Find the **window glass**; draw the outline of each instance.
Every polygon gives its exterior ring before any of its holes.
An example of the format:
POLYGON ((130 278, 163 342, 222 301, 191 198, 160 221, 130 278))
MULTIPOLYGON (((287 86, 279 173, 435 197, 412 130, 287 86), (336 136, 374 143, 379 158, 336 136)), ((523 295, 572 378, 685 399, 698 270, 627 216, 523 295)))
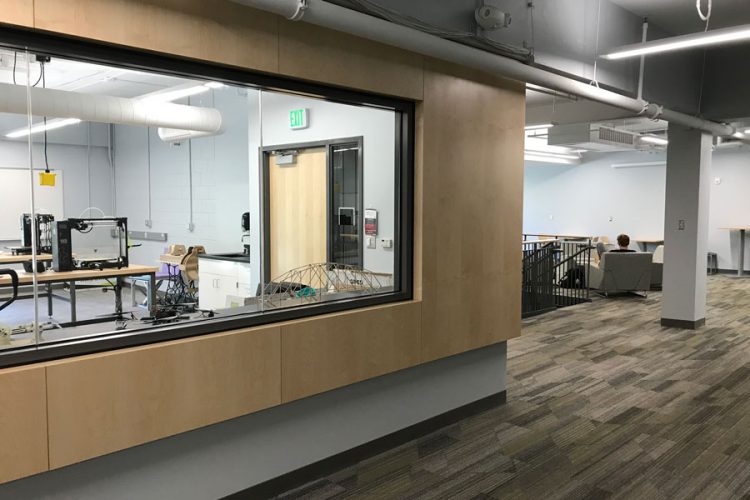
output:
MULTIPOLYGON (((2 81, 19 101, 0 112, 3 206, 0 223, 1 255, 26 254, 1 266, 15 268, 21 282, 18 299, 0 311, 3 347, 64 342, 73 339, 149 331, 247 318, 250 324, 283 319, 272 314, 292 308, 321 307, 400 292, 398 175, 401 167, 399 111, 274 90, 264 90, 250 81, 238 83, 206 77, 184 76, 77 61, 63 57, 39 57, 10 49, 0 50, 3 64, 15 60, 16 72, 4 71, 2 81), (26 99, 31 103, 31 116, 26 116, 26 99)), ((3 301, 11 296, 11 276, 0 275, 3 301)))
POLYGON ((302 304, 347 299, 390 292, 394 289, 395 168, 395 111, 355 106, 275 92, 262 92, 262 178, 264 235, 261 244, 264 265, 264 304, 268 307, 289 307, 302 304))

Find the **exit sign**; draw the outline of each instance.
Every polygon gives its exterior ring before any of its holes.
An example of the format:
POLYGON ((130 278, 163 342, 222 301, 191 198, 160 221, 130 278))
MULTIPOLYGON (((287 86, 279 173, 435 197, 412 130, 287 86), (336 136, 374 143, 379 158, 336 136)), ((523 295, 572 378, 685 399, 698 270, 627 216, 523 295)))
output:
POLYGON ((289 113, 289 118, 290 128, 294 130, 299 129, 304 129, 308 127, 308 110, 304 108, 302 109, 291 110, 289 113))

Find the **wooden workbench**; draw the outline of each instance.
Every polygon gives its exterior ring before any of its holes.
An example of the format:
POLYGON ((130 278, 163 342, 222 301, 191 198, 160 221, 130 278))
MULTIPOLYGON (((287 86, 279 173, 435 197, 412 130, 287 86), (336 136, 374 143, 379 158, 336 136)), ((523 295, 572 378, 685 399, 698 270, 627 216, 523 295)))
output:
MULTIPOLYGON (((71 323, 76 323, 76 282, 96 280, 115 280, 113 286, 115 293, 115 313, 118 315, 122 313, 122 280, 127 277, 136 276, 149 276, 148 288, 149 305, 152 309, 155 302, 155 277, 158 267, 133 264, 127 267, 97 270, 92 269, 57 272, 51 270, 41 273, 37 273, 36 280, 37 284, 46 284, 46 294, 48 302, 48 315, 53 316, 52 300, 55 296, 52 291, 52 283, 68 283, 70 288, 71 323)), ((19 285, 31 285, 34 281, 33 273, 19 272, 18 277, 19 285)), ((11 286, 12 282, 10 276, 0 276, 0 287, 11 286)))
MULTIPOLYGON (((27 254, 15 255, 8 253, 0 253, 0 265, 13 264, 28 262, 32 262, 32 254, 27 254)), ((37 260, 40 261, 48 262, 52 260, 52 254, 37 254, 37 260)))

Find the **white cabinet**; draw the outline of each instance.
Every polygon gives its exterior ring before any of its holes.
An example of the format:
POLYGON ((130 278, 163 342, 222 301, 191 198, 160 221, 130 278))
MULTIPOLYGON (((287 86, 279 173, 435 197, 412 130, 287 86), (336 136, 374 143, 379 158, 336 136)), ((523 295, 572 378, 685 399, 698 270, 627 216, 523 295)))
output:
POLYGON ((223 309, 227 307, 227 297, 231 296, 238 297, 255 297, 255 290, 251 290, 250 281, 251 268, 249 263, 205 258, 200 258, 199 265, 199 308, 208 310, 223 309))

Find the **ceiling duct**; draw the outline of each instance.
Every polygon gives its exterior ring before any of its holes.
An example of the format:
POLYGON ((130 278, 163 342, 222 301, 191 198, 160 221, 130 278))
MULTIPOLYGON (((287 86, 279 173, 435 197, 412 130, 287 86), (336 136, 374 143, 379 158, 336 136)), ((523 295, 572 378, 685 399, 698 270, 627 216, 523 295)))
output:
POLYGON ((625 151, 637 149, 639 134, 634 132, 593 123, 580 123, 554 126, 548 129, 548 145, 553 146, 562 146, 575 149, 585 149, 590 151, 603 152, 625 151))
POLYGON ((480 70, 492 75, 504 77, 575 95, 620 108, 652 118, 658 118, 687 127, 694 128, 720 136, 730 136, 736 132, 733 127, 667 109, 655 104, 618 94, 593 85, 561 76, 514 60, 460 44, 404 26, 397 25, 372 16, 334 5, 322 0, 231 0, 237 3, 271 12, 293 20, 300 20, 420 54, 480 70))
MULTIPOLYGON (((218 110, 135 98, 126 98, 92 94, 45 88, 31 87, 30 90, 33 115, 53 118, 78 119, 82 121, 179 129, 183 135, 187 131, 200 135, 217 135, 223 132, 222 115, 218 110)), ((19 114, 27 114, 27 86, 0 83, 0 112, 19 114)))

